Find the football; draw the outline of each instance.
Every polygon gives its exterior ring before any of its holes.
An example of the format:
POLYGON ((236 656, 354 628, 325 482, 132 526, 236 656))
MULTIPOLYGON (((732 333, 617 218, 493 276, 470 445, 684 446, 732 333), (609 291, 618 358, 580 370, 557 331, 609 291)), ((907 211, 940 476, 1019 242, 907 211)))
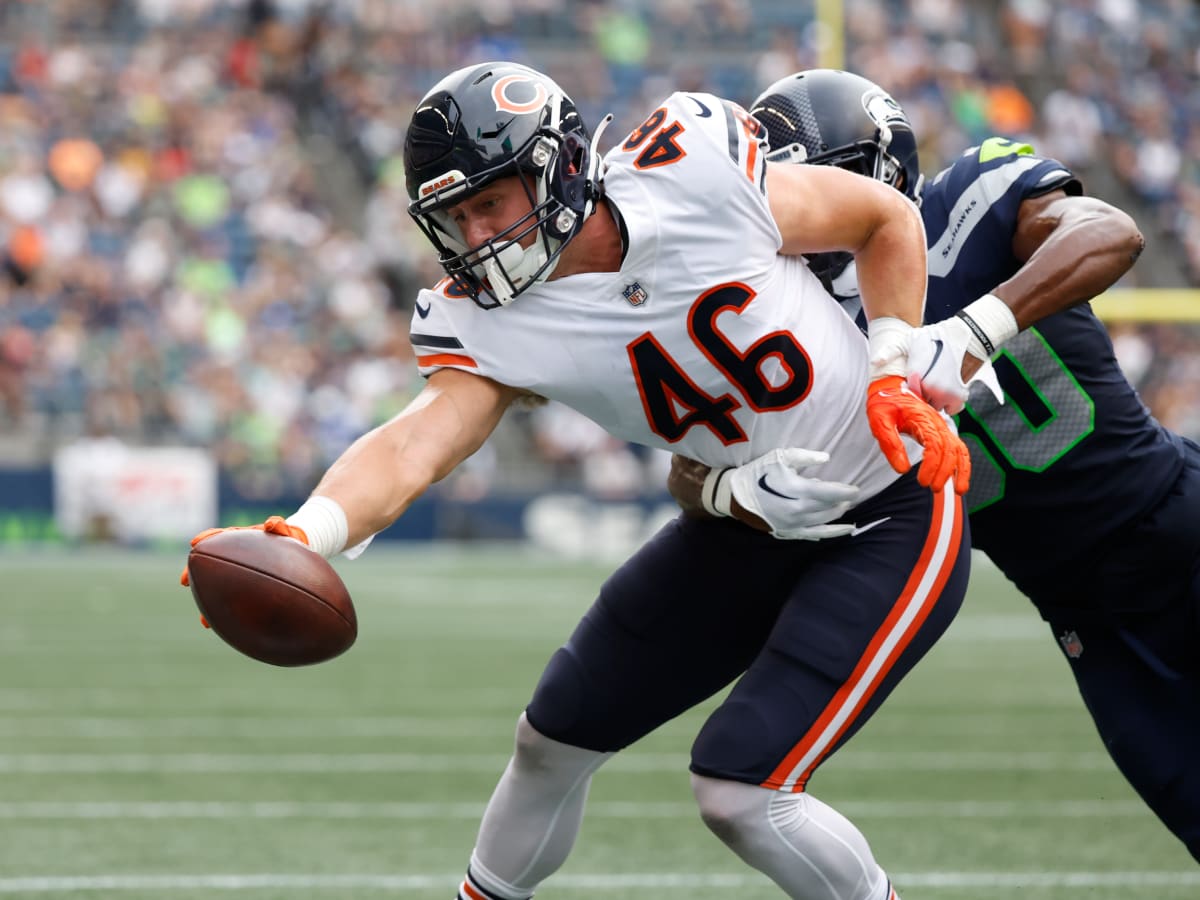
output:
POLYGON ((295 667, 323 662, 341 654, 353 644, 357 636, 356 612, 344 583, 328 561, 297 540, 250 529, 222 531, 196 544, 189 553, 187 565, 192 595, 199 610, 212 630, 233 648, 254 659, 277 666, 295 667))

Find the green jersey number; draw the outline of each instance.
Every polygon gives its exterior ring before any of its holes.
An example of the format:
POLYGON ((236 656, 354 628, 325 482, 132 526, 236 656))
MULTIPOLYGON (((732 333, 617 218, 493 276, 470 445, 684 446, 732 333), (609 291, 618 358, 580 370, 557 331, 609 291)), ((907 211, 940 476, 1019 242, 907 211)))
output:
MULTIPOLYGON (((971 420, 986 435, 1009 468, 1032 472, 1043 472, 1093 431, 1095 419, 1094 403, 1053 349, 1036 329, 1030 328, 1011 341, 1001 350, 1026 382, 1033 398, 1042 406, 1042 415, 1031 417, 1007 391, 1003 406, 981 385, 974 386, 960 422, 964 426, 971 420)), ((976 435, 967 433, 963 437, 971 453, 972 467, 971 485, 967 498, 969 511, 974 512, 1002 499, 1005 492, 1006 472, 999 459, 976 435)))

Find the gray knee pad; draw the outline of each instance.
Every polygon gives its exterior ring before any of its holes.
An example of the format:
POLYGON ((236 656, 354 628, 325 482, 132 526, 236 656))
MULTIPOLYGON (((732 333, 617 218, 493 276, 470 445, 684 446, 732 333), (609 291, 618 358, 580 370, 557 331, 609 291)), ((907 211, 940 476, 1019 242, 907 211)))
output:
POLYGON ((851 822, 830 807, 808 794, 779 792, 754 785, 692 775, 692 786, 704 823, 746 863, 770 876, 790 897, 799 900, 882 900, 887 894, 887 878, 874 859, 865 838, 851 822))
POLYGON ((581 774, 585 772, 589 774, 611 755, 571 745, 548 737, 530 723, 527 715, 523 714, 518 719, 515 735, 512 765, 523 773, 538 776, 563 786, 576 782, 581 774))
POLYGON ((542 734, 522 715, 518 721, 513 755, 490 800, 479 831, 471 868, 482 884, 502 897, 530 895, 540 882, 554 872, 568 856, 578 833, 592 773, 611 755, 560 743, 542 734))
POLYGON ((691 779, 692 789, 697 802, 702 820, 715 835, 741 855, 741 845, 755 840, 756 824, 765 821, 771 792, 751 785, 692 774, 691 779))

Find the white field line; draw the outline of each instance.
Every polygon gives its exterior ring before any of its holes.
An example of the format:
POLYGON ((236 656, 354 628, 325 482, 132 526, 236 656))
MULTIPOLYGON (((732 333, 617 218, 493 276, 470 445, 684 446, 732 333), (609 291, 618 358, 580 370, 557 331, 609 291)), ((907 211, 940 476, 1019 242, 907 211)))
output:
MULTIPOLYGON (((351 753, 344 754, 130 753, 94 754, 76 753, 21 753, 0 755, 0 775, 122 773, 250 773, 343 775, 365 773, 428 773, 499 772, 508 762, 506 754, 351 753)), ((1108 771, 1114 767, 1109 757, 1099 752, 1034 752, 968 751, 955 752, 849 751, 837 755, 835 765, 839 770, 882 771, 1034 771, 1049 772, 1108 771)), ((632 753, 618 755, 605 769, 641 773, 681 772, 687 770, 688 758, 684 754, 632 753)))
MULTIPOLYGON (((483 803, 360 802, 222 801, 95 801, 79 802, 27 801, 23 802, 0 802, 0 821, 43 820, 279 819, 344 820, 405 819, 418 820, 477 819, 483 814, 483 803)), ((837 804, 840 812, 855 818, 1049 819, 1143 817, 1151 815, 1141 803, 1130 801, 1077 801, 1043 802, 991 801, 849 801, 837 804)), ((587 806, 588 818, 657 819, 694 819, 699 817, 694 803, 682 802, 594 801, 587 806)))
MULTIPOLYGON (((13 722, 51 720, 60 717, 123 717, 151 722, 172 718, 182 706, 179 697, 147 697, 144 689, 89 689, 78 687, 7 692, 0 688, 0 717, 13 722)), ((245 695, 241 688, 231 686, 227 688, 214 688, 208 696, 191 705, 193 716, 231 719, 260 717, 269 723, 273 716, 315 721, 337 717, 346 711, 349 694, 302 686, 293 693, 268 696, 259 707, 243 703, 245 695)), ((508 690, 464 687, 439 693, 443 706, 456 708, 464 717, 476 714, 483 720, 506 718, 514 723, 529 699, 528 691, 508 690)), ((994 707, 1003 713, 1052 715, 1068 706, 1038 695, 1036 708, 1024 703, 1013 706, 1002 706, 1006 698, 996 698, 994 707)), ((436 717, 438 708, 414 710, 413 717, 436 717)))
MULTIPOLYGON (((367 715, 361 716, 246 716, 184 715, 150 716, 106 715, 0 716, 0 740, 16 742, 33 738, 63 738, 96 740, 197 738, 227 741, 232 738, 302 738, 310 740, 335 741, 381 738, 510 738, 514 732, 518 716, 506 713, 498 715, 464 717, 367 715)), ((1013 736, 1011 716, 1003 711, 971 714, 957 711, 942 713, 922 711, 922 734, 988 737, 1013 736)), ((1037 717, 1038 732, 1045 735, 1061 717, 1059 709, 1022 709, 1019 716, 1027 720, 1037 717)), ((1074 721, 1054 734, 1076 732, 1074 721)), ((887 727, 882 721, 873 726, 878 730, 887 727)))
MULTIPOLYGON (((556 611, 561 607, 556 603, 525 601, 523 606, 505 595, 498 600, 493 593, 475 598, 463 596, 456 598, 454 607, 462 609, 497 606, 515 610, 513 619, 507 626, 490 623, 475 630, 453 629, 448 625, 431 625, 421 628, 428 638, 480 641, 509 641, 554 644, 566 638, 571 629, 566 620, 557 631, 551 626, 532 627, 521 622, 521 614, 536 615, 549 606, 556 611)), ((954 645, 969 644, 972 648, 985 643, 1049 643, 1053 636, 1031 608, 1028 613, 967 615, 954 621, 940 643, 954 645)), ((43 634, 11 632, 0 635, 0 648, 6 656, 42 656, 56 651, 81 656, 104 656, 111 666, 115 662, 107 645, 86 634, 47 637, 43 634)), ((189 651, 208 652, 198 631, 192 634, 178 634, 156 637, 154 647, 145 652, 157 659, 166 649, 172 654, 189 651)), ((442 611, 446 606, 444 598, 428 601, 442 611)), ((125 665, 139 665, 141 657, 123 660, 125 665)), ((439 595, 440 590, 429 590, 431 596, 439 595)))
MULTIPOLYGON (((423 891, 456 884, 462 873, 397 875, 307 875, 272 873, 264 874, 41 876, 0 878, 0 893, 13 894, 59 893, 203 890, 243 891, 269 889, 376 890, 394 892, 423 891)), ((1008 872, 933 872, 893 873, 893 881, 903 889, 990 889, 1049 888, 1083 890, 1112 887, 1139 889, 1200 886, 1200 873, 1161 871, 1065 872, 1054 871, 1008 872)), ((600 891, 659 890, 733 889, 767 885, 766 880, 754 873, 736 874, 655 873, 637 874, 563 874, 554 877, 551 882, 556 888, 600 891)))
MULTIPOLYGON (((297 718, 194 716, 161 717, 84 716, 78 717, 0 716, 0 739, 59 738, 115 739, 209 738, 226 740, 233 738, 348 740, 397 737, 466 738, 511 737, 516 730, 517 715, 506 715, 496 717, 454 718, 398 716, 330 717, 297 718)), ((951 722, 961 735, 964 726, 951 722)))

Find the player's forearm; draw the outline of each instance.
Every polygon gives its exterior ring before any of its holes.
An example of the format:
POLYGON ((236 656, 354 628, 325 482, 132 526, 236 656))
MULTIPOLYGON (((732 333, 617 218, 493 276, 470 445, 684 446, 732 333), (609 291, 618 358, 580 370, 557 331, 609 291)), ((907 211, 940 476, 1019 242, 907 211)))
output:
POLYGON ((425 443, 397 426, 394 420, 361 437, 351 445, 323 476, 313 493, 334 500, 345 512, 347 527, 346 547, 352 547, 389 526, 439 477, 448 460, 439 460, 437 453, 421 452, 425 443))
POLYGON ((773 164, 767 167, 767 187, 772 213, 781 236, 780 253, 791 255, 844 250, 854 254, 863 303, 869 318, 894 318, 915 326, 922 321, 927 274, 924 227, 917 207, 900 193, 884 183, 834 167, 781 165, 773 164))
MULTIPOLYGON (((678 454, 673 454, 667 482, 668 491, 686 515, 699 518, 715 518, 703 505, 702 494, 707 476, 712 470, 710 466, 678 454)), ((770 531, 770 527, 760 518, 744 508, 735 497, 731 497, 730 508, 730 516, 740 522, 760 531, 770 531)))
POLYGON ((495 428, 516 393, 510 389, 485 379, 453 370, 445 370, 432 376, 428 385, 401 414, 356 440, 328 470, 314 491, 314 495, 331 498, 345 511, 347 531, 346 547, 352 547, 392 524, 434 483, 442 479, 479 448, 495 428))
POLYGON ((711 469, 708 465, 677 454, 673 454, 667 482, 668 491, 686 514, 701 517, 710 517, 704 509, 702 501, 702 491, 705 479, 711 469))
POLYGON ((890 210, 855 254, 855 259, 863 305, 869 319, 896 318, 915 326, 920 325, 923 317, 927 274, 926 263, 925 231, 917 209, 899 193, 889 189, 893 196, 890 210))
POLYGON ((882 383, 881 379, 892 376, 905 376, 908 370, 907 359, 913 329, 920 326, 923 318, 927 270, 924 230, 916 208, 894 190, 886 188, 891 207, 855 252, 862 302, 868 321, 869 377, 873 386, 882 383))
POLYGON ((1009 306, 1022 330, 1046 317, 1098 296, 1111 286, 1133 266, 1144 246, 1144 239, 1134 220, 1124 212, 1103 203, 1081 203, 1082 198, 1072 198, 1073 208, 1041 242, 1014 276, 992 291, 1009 306))

